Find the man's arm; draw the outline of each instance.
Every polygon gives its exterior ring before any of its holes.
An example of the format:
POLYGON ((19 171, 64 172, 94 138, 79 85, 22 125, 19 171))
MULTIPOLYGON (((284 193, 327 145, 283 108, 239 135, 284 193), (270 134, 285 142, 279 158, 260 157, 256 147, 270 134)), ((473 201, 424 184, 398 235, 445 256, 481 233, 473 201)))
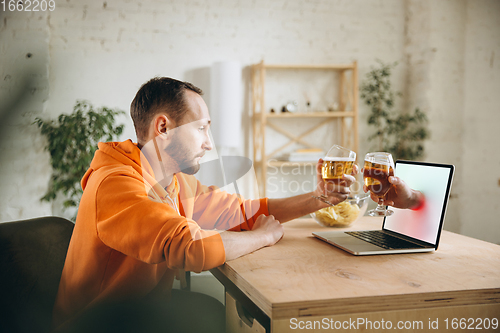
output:
POLYGON ((316 211, 320 209, 328 206, 328 205, 312 197, 312 195, 315 195, 314 192, 304 194, 288 198, 272 199, 268 199, 268 205, 269 213, 272 214, 282 223, 292 220, 316 211))
POLYGON ((226 261, 235 259, 241 256, 255 251, 263 247, 272 246, 282 238, 283 234, 283 226, 272 215, 266 216, 261 214, 257 219, 252 230, 243 232, 225 231, 220 233, 223 243, 226 257, 226 261))
MULTIPOLYGON (((268 209, 270 214, 274 215, 276 219, 283 223, 316 211, 323 208, 328 207, 328 205, 312 197, 326 195, 326 200, 335 205, 347 199, 350 192, 349 187, 357 180, 351 175, 344 175, 337 183, 329 182, 325 182, 322 178, 321 173, 321 169, 323 162, 321 158, 316 165, 317 179, 317 185, 315 191, 308 193, 288 198, 274 199, 268 199, 268 209)), ((353 171, 353 175, 357 174, 358 167, 354 166, 353 171)))

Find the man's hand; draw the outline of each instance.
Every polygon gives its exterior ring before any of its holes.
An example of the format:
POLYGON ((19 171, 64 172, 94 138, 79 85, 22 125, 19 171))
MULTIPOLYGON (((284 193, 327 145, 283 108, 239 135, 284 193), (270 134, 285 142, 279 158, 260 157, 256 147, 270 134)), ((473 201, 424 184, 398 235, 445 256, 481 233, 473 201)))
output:
POLYGON ((271 246, 278 242, 282 238, 284 233, 284 229, 280 222, 275 219, 273 215, 266 216, 261 214, 257 219, 252 229, 254 232, 263 234, 261 236, 267 240, 264 246, 271 246))
POLYGON ((324 195, 328 201, 335 205, 347 199, 347 198, 350 193, 349 187, 357 180, 353 177, 358 173, 358 166, 354 164, 351 175, 344 175, 341 179, 333 181, 333 180, 324 181, 322 177, 322 171, 323 159, 319 159, 319 160, 316 166, 317 178, 317 186, 314 192, 313 192, 315 196, 319 196, 324 195))
MULTIPOLYGON (((416 207, 420 205, 424 199, 423 195, 421 192, 411 189, 403 180, 398 177, 390 176, 389 181, 392 185, 389 190, 383 198, 381 204, 386 205, 392 206, 396 208, 403 208, 403 209, 416 207)), ((373 201, 379 203, 379 198, 370 192, 370 195, 373 201)), ((364 184, 363 188, 364 192, 368 192, 368 188, 364 184)))
POLYGON ((243 231, 239 232, 229 231, 225 231, 220 233, 224 246, 226 258, 226 261, 234 259, 252 252, 264 247, 274 245, 283 237, 284 231, 283 227, 279 221, 275 219, 273 215, 266 216, 261 214, 257 219, 251 231, 243 231))

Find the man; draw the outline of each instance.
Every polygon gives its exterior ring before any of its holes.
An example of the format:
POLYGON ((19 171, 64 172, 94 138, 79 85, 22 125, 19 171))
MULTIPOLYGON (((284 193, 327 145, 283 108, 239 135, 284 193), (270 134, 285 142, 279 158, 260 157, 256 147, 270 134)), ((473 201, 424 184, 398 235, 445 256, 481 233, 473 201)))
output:
MULTIPOLYGON (((150 321, 133 318, 148 315, 156 308, 147 307, 155 303, 160 309, 170 296, 174 277, 183 270, 198 272, 216 267, 227 261, 276 243, 283 237, 282 223, 323 208, 326 204, 312 198, 311 193, 285 199, 245 200, 217 189, 203 186, 192 176, 199 168, 200 160, 204 153, 212 148, 208 133, 210 117, 200 89, 188 83, 168 78, 154 78, 141 87, 131 105, 131 114, 139 142, 100 143, 89 169, 82 180, 83 195, 62 275, 54 309, 54 326, 64 330, 78 331, 78 327, 88 327, 89 321, 100 321, 115 310, 128 313, 147 308, 141 315, 126 315, 133 323, 150 321)), ((327 185, 327 199, 334 204, 344 201, 355 178, 351 175, 344 175, 341 184, 325 184, 318 173, 318 187, 314 194, 321 195, 327 185)), ((171 324, 181 331, 182 324, 174 323, 180 316, 168 316, 178 310, 174 305, 160 310, 166 329, 171 324)), ((188 327, 193 321, 183 319, 188 327)), ((172 300, 168 304, 181 304, 172 300)))

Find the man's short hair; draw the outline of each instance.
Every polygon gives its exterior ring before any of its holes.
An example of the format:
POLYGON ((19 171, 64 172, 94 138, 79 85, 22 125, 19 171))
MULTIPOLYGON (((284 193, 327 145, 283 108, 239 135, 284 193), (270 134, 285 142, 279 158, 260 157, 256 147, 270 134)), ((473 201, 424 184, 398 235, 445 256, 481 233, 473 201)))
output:
POLYGON ((170 120, 174 121, 177 125, 181 124, 183 118, 187 111, 184 95, 184 90, 190 90, 200 95, 203 94, 202 90, 190 83, 166 77, 155 77, 142 85, 131 104, 130 112, 134 125, 138 141, 146 139, 151 121, 158 113, 165 113, 170 120))

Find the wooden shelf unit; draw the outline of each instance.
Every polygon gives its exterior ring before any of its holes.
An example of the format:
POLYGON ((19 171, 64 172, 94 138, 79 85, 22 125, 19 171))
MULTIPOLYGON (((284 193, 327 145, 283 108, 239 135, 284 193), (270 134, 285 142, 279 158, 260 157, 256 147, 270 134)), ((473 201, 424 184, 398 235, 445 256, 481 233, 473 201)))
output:
MULTIPOLYGON (((349 117, 347 116, 353 117, 355 112, 347 111, 335 111, 331 112, 319 111, 314 111, 309 113, 269 113, 264 117, 271 118, 328 118, 349 117)), ((260 117, 260 113, 256 113, 257 118, 260 117)))
POLYGON ((358 106, 358 70, 356 61, 350 64, 318 65, 294 65, 266 64, 262 61, 251 66, 252 127, 253 139, 253 157, 259 188, 260 196, 266 196, 266 183, 267 167, 272 166, 289 166, 314 164, 315 162, 268 161, 275 158, 277 153, 282 151, 291 144, 298 143, 308 148, 319 148, 303 140, 305 136, 310 134, 322 126, 340 118, 341 142, 333 142, 357 152, 359 147, 358 132, 359 111, 358 106), (266 109, 265 92, 266 70, 308 70, 335 71, 339 73, 340 77, 338 89, 339 103, 339 111, 326 112, 322 111, 303 113, 272 113, 266 109), (269 123, 268 119, 303 119, 306 118, 325 118, 322 122, 309 128, 299 135, 294 134, 279 126, 275 121, 269 123), (266 127, 271 128, 289 139, 287 143, 269 153, 266 149, 266 127), (353 119, 350 125, 346 121, 347 117, 353 119))

